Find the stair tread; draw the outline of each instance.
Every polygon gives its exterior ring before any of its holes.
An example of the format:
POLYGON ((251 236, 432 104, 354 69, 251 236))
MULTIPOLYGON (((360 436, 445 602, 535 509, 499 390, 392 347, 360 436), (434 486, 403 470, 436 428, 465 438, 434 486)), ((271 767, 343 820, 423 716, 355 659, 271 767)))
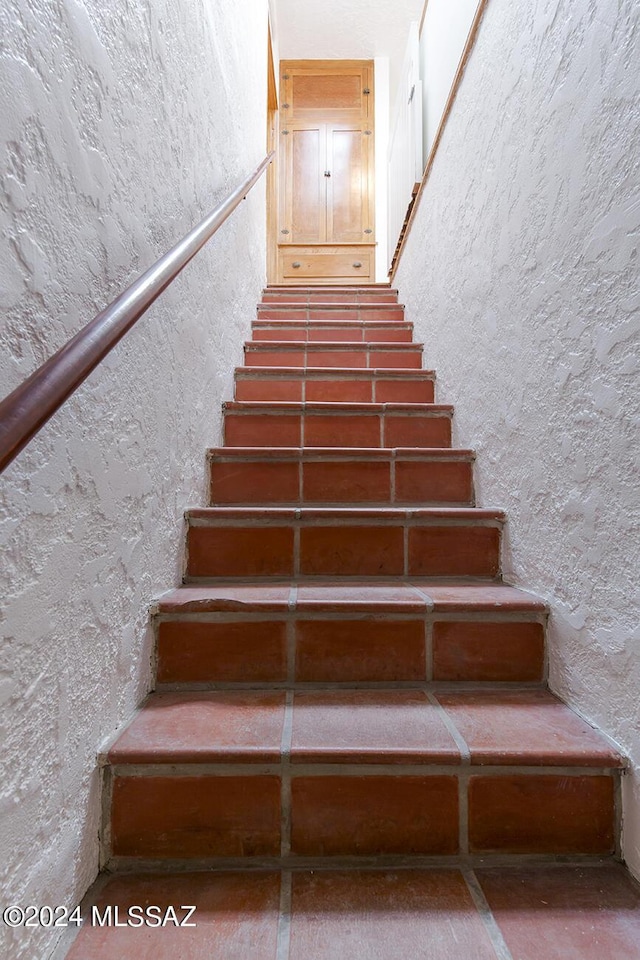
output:
MULTIPOLYGON (((276 318, 260 317, 253 320, 251 325, 257 329, 266 328, 298 328, 317 327, 321 329, 328 327, 338 327, 348 329, 352 327, 361 328, 383 329, 384 328, 413 330, 413 322, 404 320, 374 319, 370 318, 349 320, 341 319, 312 318, 308 319, 276 318)), ((334 305, 313 304, 312 309, 321 308, 331 309, 334 305)), ((276 306, 269 304, 265 308, 277 310, 283 309, 281 305, 276 306)), ((383 308, 373 304, 375 310, 383 308)), ((299 304, 291 306, 299 309, 299 304)), ((383 306, 388 308, 388 304, 383 306)))
MULTIPOLYGON (((398 290, 374 290, 357 287, 352 287, 353 290, 357 296, 361 296, 363 292, 367 296, 378 293, 382 294, 386 297, 390 294, 397 294, 398 290)), ((300 287, 295 290, 301 290, 301 296, 328 296, 325 287, 324 291, 321 287, 300 287)), ((330 300, 328 299, 324 301, 320 300, 316 301, 320 305, 324 304, 331 307, 344 305, 348 307, 354 305, 348 300, 343 300, 342 303, 338 300, 330 300)), ((272 296, 274 292, 283 297, 291 295, 280 291, 267 291, 267 296, 272 296)), ((341 288, 346 292, 350 292, 348 287, 341 288)), ((271 306, 271 301, 267 300, 267 306, 271 306)), ((334 296, 341 295, 335 291, 334 296)), ((258 301, 261 306, 262 301, 258 301)), ((389 306, 385 302, 384 306, 389 306)))
POLYGON ((312 352, 319 352, 331 350, 352 350, 413 352, 418 353, 423 352, 424 344, 413 341, 371 341, 355 340, 349 341, 339 340, 335 341, 325 340, 321 341, 261 340, 249 340, 244 343, 245 349, 255 351, 286 350, 297 352, 303 351, 312 352))
MULTIPOLYGON (((418 689, 341 690, 293 692, 290 757, 292 763, 407 764, 518 766, 621 768, 624 762, 618 751, 600 734, 551 693, 544 689, 455 691, 427 693, 418 689)), ((281 760, 286 707, 284 691, 229 690, 153 693, 107 753, 111 764, 148 763, 274 762, 281 760)))
POLYGON ((365 378, 373 376, 378 376, 395 379, 418 380, 430 380, 435 379, 435 371, 421 368, 351 367, 347 366, 338 368, 308 366, 304 368, 293 367, 267 366, 262 367, 258 365, 250 366, 243 365, 235 368, 235 373, 242 376, 259 374, 268 376, 285 375, 289 377, 296 373, 301 377, 318 376, 328 377, 333 376, 340 378, 346 375, 365 378))
MULTIPOLYGON (((123 922, 130 906, 142 904, 193 904, 197 909, 189 921, 198 925, 190 929, 167 926, 143 927, 139 930, 83 924, 66 960, 116 956, 121 960, 140 960, 140 956, 171 960, 176 957, 237 957, 250 955, 255 960, 272 960, 285 956, 291 960, 323 960, 336 956, 359 956, 377 960, 403 960, 416 952, 416 943, 432 958, 491 960, 507 954, 495 951, 485 925, 490 922, 513 956, 523 960, 562 960, 572 956, 587 960, 615 960, 632 960, 640 940, 640 889, 620 863, 527 864, 477 868, 474 874, 449 866, 407 868, 399 857, 396 865, 378 869, 318 869, 315 862, 290 874, 275 869, 167 874, 129 874, 109 877, 88 896, 97 897, 101 910, 107 905, 117 905, 123 922), (468 882, 480 889, 486 901, 481 910, 470 894, 468 882), (292 883, 291 902, 280 895, 292 883), (290 945, 290 950, 278 949, 278 943, 290 945)), ((184 909, 177 908, 180 921, 186 916, 184 909)))
POLYGON ((392 506, 360 507, 352 505, 342 506, 297 506, 293 507, 271 506, 228 506, 223 506, 191 508, 184 512, 187 519, 213 522, 226 519, 287 521, 292 520, 356 520, 363 519, 377 521, 409 520, 413 519, 436 520, 492 520, 504 522, 507 516, 503 510, 486 508, 439 506, 435 507, 407 506, 392 506))
POLYGON ((329 458, 333 460, 344 458, 351 460, 358 459, 367 460, 414 459, 431 458, 437 460, 475 460, 475 450, 462 448, 420 447, 378 447, 372 448, 342 447, 287 447, 269 448, 252 446, 244 447, 221 447, 208 448, 207 456, 211 458, 229 458, 235 460, 249 457, 262 460, 275 459, 288 459, 295 460, 302 457, 312 459, 329 458))
POLYGON ((389 282, 373 282, 365 285, 365 283, 356 285, 346 284, 294 284, 273 284, 269 283, 261 292, 265 293, 280 292, 293 294, 310 291, 323 293, 332 292, 337 293, 341 292, 349 294, 353 293, 379 291, 382 293, 398 293, 397 288, 393 288, 389 282))
POLYGON ((495 520, 504 521, 506 517, 505 511, 499 509, 464 506, 434 506, 430 507, 414 506, 390 506, 362 507, 354 505, 340 506, 308 506, 282 507, 277 505, 259 506, 226 506, 187 508, 185 515, 188 519, 204 520, 229 519, 272 519, 277 520, 300 519, 364 519, 381 520, 406 519, 495 520))
POLYGON ((387 402, 383 403, 373 402, 296 401, 233 401, 225 401, 224 406, 225 411, 261 411, 265 412, 272 409, 278 412, 289 412, 298 413, 305 412, 366 413, 400 412, 413 413, 453 413, 454 405, 422 402, 416 403, 387 402))
POLYGON ((493 613, 531 611, 543 613, 548 610, 544 600, 507 584, 490 581, 470 582, 458 580, 439 582, 415 579, 408 582, 347 582, 337 579, 298 584, 289 580, 278 583, 246 582, 223 582, 202 586, 182 586, 165 594, 155 602, 153 609, 161 614, 199 613, 226 611, 263 610, 320 610, 342 611, 346 608, 357 611, 387 609, 406 612, 431 610, 450 612, 469 611, 493 613))

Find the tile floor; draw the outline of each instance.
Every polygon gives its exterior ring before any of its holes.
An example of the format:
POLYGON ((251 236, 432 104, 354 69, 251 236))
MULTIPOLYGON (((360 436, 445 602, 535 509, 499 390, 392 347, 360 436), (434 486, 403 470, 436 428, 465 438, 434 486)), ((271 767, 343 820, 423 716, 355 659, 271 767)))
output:
POLYGON ((158 905, 163 913, 171 904, 179 921, 186 917, 182 905, 198 908, 190 919, 197 927, 177 928, 171 918, 165 927, 98 927, 86 923, 69 951, 67 960, 228 960, 502 960, 637 960, 640 955, 640 888, 618 864, 524 866, 476 869, 332 870, 283 872, 201 873, 169 876, 147 875, 111 877, 95 899, 102 917, 106 906, 118 906, 120 923, 126 922, 128 906, 158 905))

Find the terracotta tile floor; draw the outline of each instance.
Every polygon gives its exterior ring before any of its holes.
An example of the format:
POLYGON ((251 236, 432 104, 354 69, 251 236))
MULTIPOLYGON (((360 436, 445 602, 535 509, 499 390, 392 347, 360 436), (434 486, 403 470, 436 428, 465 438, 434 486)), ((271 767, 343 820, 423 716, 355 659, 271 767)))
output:
POLYGON ((440 869, 268 872, 122 876, 109 879, 96 898, 102 914, 106 905, 118 906, 121 923, 129 906, 174 906, 180 920, 186 915, 181 905, 195 905, 194 927, 100 927, 86 923, 67 955, 67 960, 243 960, 447 960, 637 960, 640 955, 640 888, 618 864, 523 866, 471 871, 440 869))

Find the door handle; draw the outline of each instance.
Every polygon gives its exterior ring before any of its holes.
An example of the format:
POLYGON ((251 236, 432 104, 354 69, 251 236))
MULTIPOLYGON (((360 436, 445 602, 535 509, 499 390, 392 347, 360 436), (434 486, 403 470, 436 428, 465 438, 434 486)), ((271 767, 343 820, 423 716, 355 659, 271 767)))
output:
POLYGON ((328 178, 329 177, 331 177, 331 172, 326 170, 324 173, 324 176, 328 178))

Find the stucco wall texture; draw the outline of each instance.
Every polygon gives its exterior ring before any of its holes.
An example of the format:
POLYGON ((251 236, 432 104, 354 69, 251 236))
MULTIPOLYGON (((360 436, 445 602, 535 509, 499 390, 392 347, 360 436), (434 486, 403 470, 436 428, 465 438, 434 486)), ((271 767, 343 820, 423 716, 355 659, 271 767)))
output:
MULTIPOLYGON (((264 180, 192 264, 15 462, 0 481, 1 619, 0 718, 0 903, 75 905, 97 873, 100 800, 96 750, 129 716, 149 687, 151 646, 147 611, 154 598, 180 581, 184 508, 205 503, 205 448, 220 441, 220 403, 231 394, 232 368, 238 363, 264 276, 264 180)), ((265 154, 267 0, 244 0, 242 16, 227 0, 197 0, 183 5, 169 0, 5 0, 0 9, 0 309, 0 393, 4 396, 203 217, 257 166, 265 154)), ((33 960, 50 955, 58 930, 12 931, 0 924, 0 955, 33 960)))
POLYGON ((640 219, 640 5, 634 0, 490 0, 396 278, 419 337, 426 341, 426 362, 437 369, 440 402, 456 402, 456 443, 476 447, 479 504, 508 509, 507 579, 537 592, 550 601, 550 681, 552 688, 622 745, 633 764, 623 786, 624 854, 632 870, 640 876, 640 644, 638 455, 640 292, 638 270, 640 219))

